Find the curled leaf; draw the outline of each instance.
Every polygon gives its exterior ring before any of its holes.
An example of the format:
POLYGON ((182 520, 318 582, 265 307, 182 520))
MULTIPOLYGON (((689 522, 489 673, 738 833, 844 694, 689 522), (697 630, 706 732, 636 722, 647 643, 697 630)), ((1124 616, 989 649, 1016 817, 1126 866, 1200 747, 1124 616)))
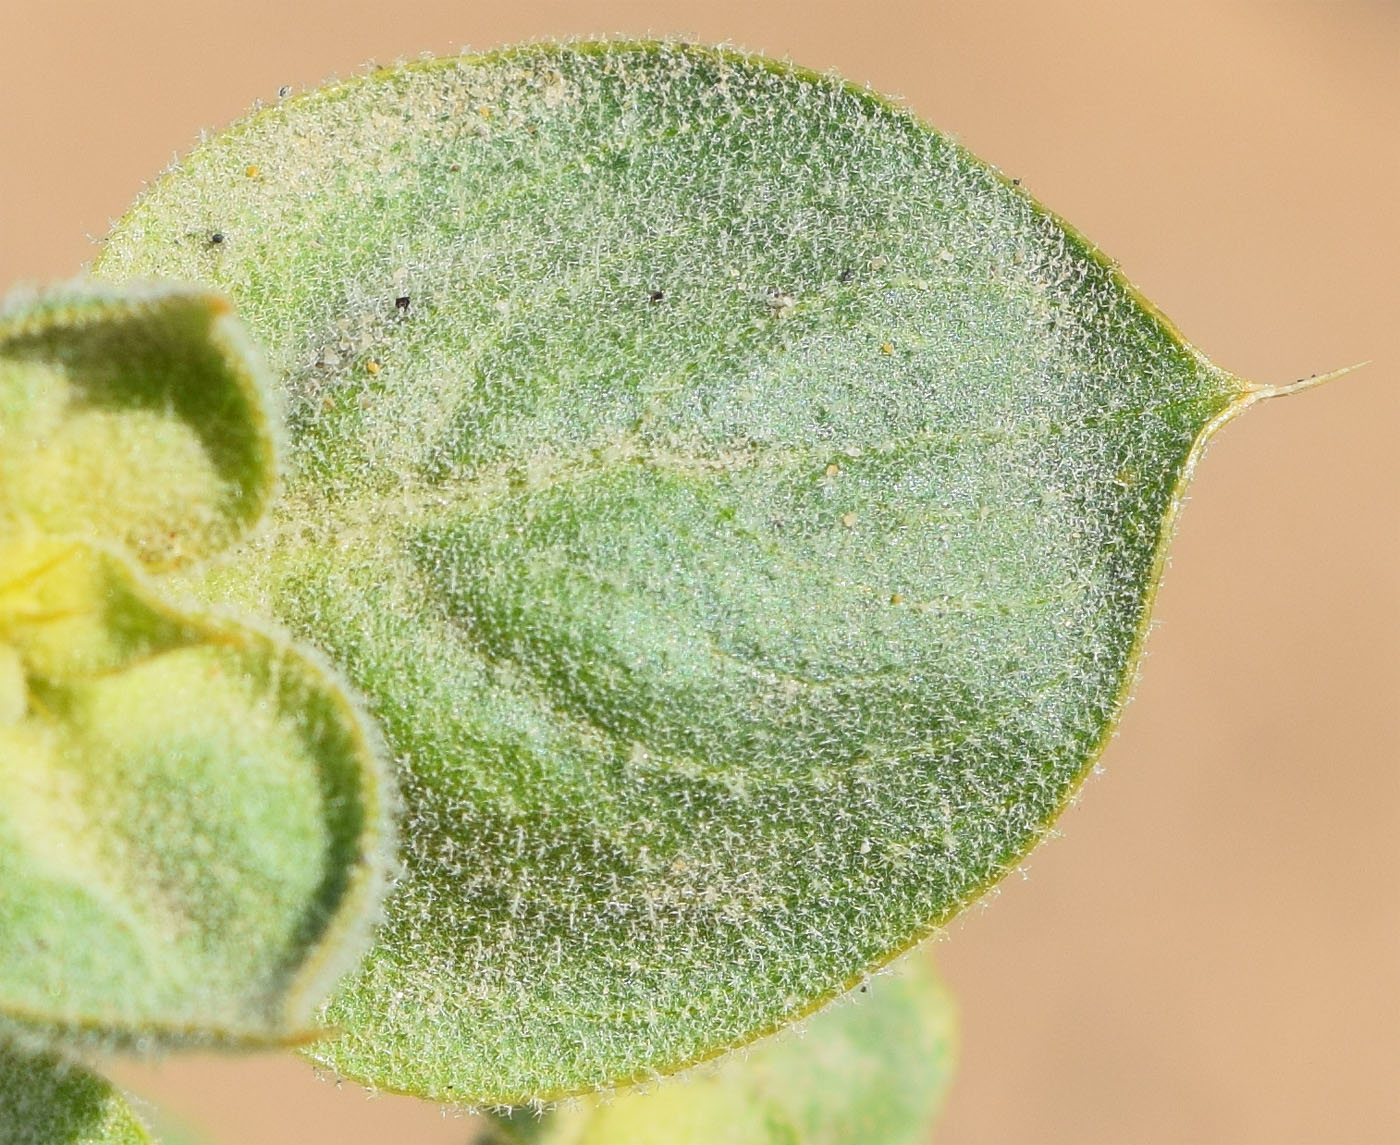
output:
POLYGON ((7 1145, 153 1145, 151 1136, 119 1092, 109 1082, 51 1053, 31 1053, 0 1041, 0 1140, 7 1145))
POLYGON ((1253 399, 1242 382, 1210 364, 1082 238, 994 170, 890 102, 835 78, 756 58, 668 42, 536 46, 391 70, 278 104, 209 141, 156 185, 115 230, 96 268, 110 279, 172 275, 226 290, 267 348, 290 414, 292 472, 272 526, 197 590, 264 609, 328 653, 368 698, 400 766, 407 868, 379 943, 327 1012, 345 1036, 314 1051, 330 1067, 389 1089, 508 1105, 676 1069, 801 1016, 935 928, 1009 870, 1048 828, 1102 749, 1122 708, 1182 488, 1209 433, 1253 399))
POLYGON ((800 1031, 783 1033, 657 1086, 575 1101, 541 1116, 526 1108, 495 1118, 483 1145, 716 1145, 853 1145, 920 1145, 925 1142, 952 1077, 955 1034, 952 1002, 926 954, 914 954, 901 963, 897 974, 875 980, 868 991, 818 1013, 800 1031))
POLYGON ((383 783, 363 723, 336 681, 286 642, 231 621, 186 612, 161 601, 121 555, 85 542, 31 536, 0 543, 0 1027, 38 1038, 98 1037, 122 1042, 271 1041, 305 1036, 316 1004, 362 946, 384 875, 383 783))
POLYGON ((222 297, 198 288, 161 286, 126 289, 74 287, 0 310, 0 513, 23 518, 47 534, 72 533, 122 544, 150 566, 163 567, 223 549, 262 515, 274 486, 274 442, 268 411, 264 368, 222 297))

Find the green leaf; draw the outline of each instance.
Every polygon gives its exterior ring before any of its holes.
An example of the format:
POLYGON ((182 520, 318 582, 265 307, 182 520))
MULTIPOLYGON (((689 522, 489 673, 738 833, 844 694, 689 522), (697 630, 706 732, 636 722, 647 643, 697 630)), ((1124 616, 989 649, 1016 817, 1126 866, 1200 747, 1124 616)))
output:
POLYGON ((53 1054, 27 1052, 0 1041, 0 1140, 7 1145, 152 1145, 153 1139, 112 1084, 53 1054))
POLYGON ((385 878, 384 778, 363 722, 337 680, 279 637, 166 603, 122 552, 159 569, 219 550, 257 522, 275 486, 266 372, 223 298, 198 287, 83 287, 11 304, 0 317, 0 1022, 0 1028, 37 1040, 274 1041, 305 1038, 314 1007, 362 948, 385 878))
POLYGON ((114 231, 96 269, 107 278, 176 275, 226 290, 267 349, 290 415, 292 473, 270 529, 192 588, 261 609, 326 651, 368 698, 399 764, 408 868, 377 946, 327 1012, 345 1036, 314 1052, 329 1067, 388 1089, 507 1105, 674 1070, 799 1017, 930 932, 1008 871, 1048 828, 1101 751, 1125 700, 1174 512, 1206 437, 1261 393, 1211 365, 1092 246, 999 174, 892 103, 840 80, 770 61, 670 42, 526 47, 379 72, 265 109, 200 148, 152 189, 114 231))
POLYGON ((384 876, 383 782, 363 724, 336 680, 284 641, 232 621, 188 612, 163 603, 122 555, 80 541, 32 536, 0 538, 0 1028, 34 1039, 102 1039, 126 1044, 305 1039, 314 1011, 334 980, 363 949, 384 876))
POLYGON ((268 413, 265 370, 224 299, 203 289, 166 286, 127 289, 76 286, 32 299, 15 299, 0 312, 0 510, 23 518, 48 534, 74 533, 123 544, 149 565, 163 567, 223 549, 262 515, 274 486, 274 448, 268 413))
POLYGON ((856 995, 819 1013, 799 1032, 788 1031, 678 1079, 668 1080, 649 1091, 634 1089, 574 1103, 540 1117, 527 1108, 496 1119, 481 1145, 710 1145, 720 1141, 728 1145, 919 1145, 926 1140, 952 1076, 954 1036, 953 1004, 925 952, 903 961, 898 975, 873 981, 868 995, 856 995))

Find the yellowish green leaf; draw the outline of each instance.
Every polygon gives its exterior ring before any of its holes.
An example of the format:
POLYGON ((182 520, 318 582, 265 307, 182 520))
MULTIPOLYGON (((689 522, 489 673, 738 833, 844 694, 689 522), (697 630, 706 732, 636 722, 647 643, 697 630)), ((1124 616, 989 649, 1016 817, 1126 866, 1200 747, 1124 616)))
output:
POLYGON ((0 1141, 8 1145, 153 1145, 153 1138, 118 1091, 111 1084, 82 1067, 49 1053, 30 1053, 0 1041, 0 1141))
POLYGON ((680 1077, 654 1085, 572 1102, 542 1116, 527 1108, 496 1118, 482 1145, 747 1145, 920 1145, 926 1141, 952 1077, 955 1041, 953 1004, 925 951, 901 961, 896 974, 883 976, 810 1019, 801 1030, 784 1032, 680 1077))
POLYGON ((225 620, 183 611, 162 601, 123 555, 88 543, 29 534, 0 540, 0 1026, 38 1038, 100 1038, 124 1042, 271 1041, 307 1036, 315 1005, 363 946, 385 873, 384 783, 364 724, 333 677, 277 637, 225 620))
POLYGON ((166 566, 223 549, 262 515, 274 486, 274 455, 264 368, 224 299, 204 289, 163 286, 123 290, 84 286, 13 302, 0 312, 0 529, 9 521, 26 521, 47 534, 72 534, 122 543, 149 566, 166 566))

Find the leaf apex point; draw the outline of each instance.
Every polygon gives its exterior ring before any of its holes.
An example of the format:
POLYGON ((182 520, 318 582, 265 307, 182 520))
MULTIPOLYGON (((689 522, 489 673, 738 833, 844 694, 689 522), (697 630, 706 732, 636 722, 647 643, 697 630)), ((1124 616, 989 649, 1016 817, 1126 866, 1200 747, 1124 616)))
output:
POLYGON ((1287 395, 1314 388, 1341 378, 1372 364, 1374 360, 1368 359, 1320 374, 1314 374, 1282 385, 1269 385, 1247 384, 1247 391, 1252 398, 1265 399, 1287 395))

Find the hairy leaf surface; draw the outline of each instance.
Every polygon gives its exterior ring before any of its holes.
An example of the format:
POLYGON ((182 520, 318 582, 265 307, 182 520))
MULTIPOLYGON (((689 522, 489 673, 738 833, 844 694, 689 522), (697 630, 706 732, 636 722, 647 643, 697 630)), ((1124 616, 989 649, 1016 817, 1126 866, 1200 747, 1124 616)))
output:
POLYGON ((1048 827, 1101 750, 1122 705, 1181 487, 1208 432, 1249 401, 1246 386, 1206 361, 1084 240, 993 170, 898 107, 840 80, 755 58, 668 42, 531 47, 380 72, 263 110, 195 151, 119 224, 97 267, 107 277, 178 275, 226 290, 267 347, 291 418, 291 472, 271 529, 195 587, 263 609, 329 653, 367 696, 399 762, 408 868, 379 944, 326 1014, 346 1034, 315 1052, 329 1066, 393 1090, 509 1104, 679 1068, 800 1016, 933 929, 1005 873, 1048 827))
POLYGON ((0 317, 0 1030, 38 1041, 102 1038, 132 1043, 303 1038, 335 975, 360 953, 385 878, 385 782, 364 722, 338 682, 285 638, 167 601, 131 558, 156 567, 219 548, 252 523, 272 488, 274 473, 263 376, 223 301, 203 290, 160 288, 120 293, 72 288, 0 317))
POLYGON ((97 1034, 129 1040, 270 1040, 306 1034, 314 1007, 354 952, 382 879, 378 778, 361 723, 336 683, 283 641, 229 621, 184 612, 161 602, 120 556, 76 541, 48 539, 0 545, 0 908, 0 1022, 39 1036, 97 1034))
POLYGON ((0 1042, 0 1140, 7 1145, 152 1145, 152 1138, 118 1091, 111 1084, 84 1069, 53 1054, 28 1052, 0 1042))
POLYGON ((526 1108, 496 1118, 482 1145, 749 1145, 920 1145, 925 1142, 952 1077, 954 1046, 953 1004, 926 953, 915 953, 901 963, 897 974, 872 981, 868 995, 856 995, 819 1013, 798 1032, 787 1031, 677 1079, 669 1079, 648 1090, 631 1089, 606 1097, 577 1101, 541 1116, 526 1108))
POLYGON ((206 291, 164 286, 118 292, 77 286, 32 300, 15 300, 0 313, 0 506, 27 517, 47 534, 71 532, 124 544, 148 566, 161 567, 221 550, 262 515, 275 483, 274 452, 264 372, 224 299, 206 291))

